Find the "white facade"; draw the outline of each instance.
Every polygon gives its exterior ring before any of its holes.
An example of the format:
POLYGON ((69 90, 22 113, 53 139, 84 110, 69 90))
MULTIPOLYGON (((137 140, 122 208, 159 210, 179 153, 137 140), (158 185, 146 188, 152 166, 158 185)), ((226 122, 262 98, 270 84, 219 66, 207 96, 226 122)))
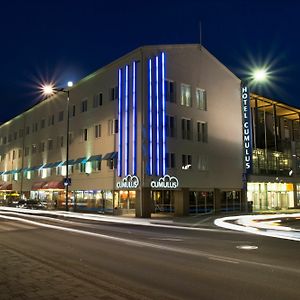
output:
MULTIPOLYGON (((243 164, 242 158, 243 150, 240 87, 240 80, 204 48, 197 45, 144 46, 124 56, 83 79, 70 89, 70 138, 69 153, 71 185, 69 191, 80 191, 84 196, 84 191, 99 191, 98 196, 88 196, 91 206, 96 209, 99 201, 109 197, 110 207, 126 211, 122 202, 126 197, 131 198, 126 208, 136 212, 136 216, 149 216, 154 210, 169 189, 151 188, 151 181, 157 181, 165 174, 177 177, 179 186, 167 196, 174 212, 179 215, 188 213, 193 192, 213 193, 213 209, 218 210, 222 205, 223 192, 239 193, 239 200, 241 204, 243 164), (138 176, 138 186, 122 189, 118 183, 129 174, 138 176), (100 162, 86 162, 94 155, 102 155, 100 162), (78 158, 84 158, 83 164, 73 164, 78 158), (171 83, 161 86, 164 79, 171 83), (165 161, 168 167, 164 173, 165 161), (101 171, 97 168, 101 161, 101 171)), ((67 101, 65 93, 58 93, 5 123, 0 126, 0 171, 14 174, 2 174, 1 186, 11 185, 6 191, 26 192, 27 199, 33 195, 32 190, 58 192, 63 199, 64 190, 58 185, 49 189, 44 187, 46 182, 59 182, 64 178, 66 154, 66 133, 67 101), (36 171, 31 171, 31 179, 25 169, 36 167, 36 171), (46 169, 48 163, 62 163, 46 169)))

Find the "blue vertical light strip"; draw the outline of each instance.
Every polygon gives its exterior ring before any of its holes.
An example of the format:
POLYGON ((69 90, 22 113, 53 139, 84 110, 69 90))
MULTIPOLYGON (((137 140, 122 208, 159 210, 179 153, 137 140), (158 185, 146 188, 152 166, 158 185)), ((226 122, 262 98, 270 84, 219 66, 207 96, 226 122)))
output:
POLYGON ((149 71, 148 75, 149 91, 149 117, 148 115, 149 121, 149 175, 153 175, 153 120, 153 115, 152 100, 153 102, 152 95, 152 59, 149 59, 148 62, 148 67, 149 71))
POLYGON ((165 62, 165 54, 163 51, 161 54, 162 78, 161 77, 162 96, 162 141, 162 153, 163 161, 162 172, 164 176, 166 173, 166 106, 165 87, 165 62))
POLYGON ((124 150, 125 164, 124 168, 125 176, 129 175, 128 174, 128 170, 129 152, 129 143, 128 139, 129 131, 129 121, 128 96, 128 87, 129 89, 128 78, 129 68, 127 64, 125 67, 125 131, 124 135, 125 151, 124 150))
POLYGON ((156 56, 156 64, 155 62, 156 70, 155 68, 156 74, 155 80, 156 88, 156 95, 155 93, 156 99, 156 175, 159 176, 160 174, 160 122, 159 117, 160 113, 159 108, 159 72, 158 74, 159 67, 159 63, 158 56, 156 56))
POLYGON ((133 114, 132 120, 133 124, 132 133, 132 174, 135 175, 136 175, 136 131, 137 122, 136 117, 136 62, 134 61, 132 65, 132 72, 133 76, 132 83, 132 116, 133 114))
POLYGON ((119 69, 118 72, 118 128, 119 126, 118 131, 118 176, 121 177, 122 175, 122 69, 119 69))

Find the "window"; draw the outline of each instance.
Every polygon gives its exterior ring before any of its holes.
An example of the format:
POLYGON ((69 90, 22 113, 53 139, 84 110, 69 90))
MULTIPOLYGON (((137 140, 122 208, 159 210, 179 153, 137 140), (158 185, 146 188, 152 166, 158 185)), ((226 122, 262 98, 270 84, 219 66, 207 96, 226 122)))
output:
POLYGON ((25 156, 28 156, 29 154, 29 147, 25 147, 25 156))
POLYGON ((12 155, 12 160, 15 160, 16 156, 16 153, 14 149, 12 155))
POLYGON ((26 126, 26 135, 29 135, 30 133, 30 127, 28 126, 26 126))
POLYGON ((206 91, 202 89, 198 88, 196 90, 196 105, 198 109, 203 110, 207 110, 207 106, 206 91))
POLYGON ((176 135, 176 120, 174 116, 171 116, 167 115, 166 118, 166 136, 169 137, 175 137, 176 135))
POLYGON ((208 141, 208 129, 207 122, 197 122, 197 141, 205 143, 209 142, 208 141))
POLYGON ((112 101, 118 99, 118 86, 114 86, 116 87, 111 88, 110 93, 110 100, 112 101))
POLYGON ((82 101, 81 104, 81 112, 87 112, 88 104, 88 100, 86 99, 82 101))
POLYGON ((97 124, 96 126, 95 124, 95 138, 100 138, 101 136, 101 124, 97 124))
POLYGON ((12 135, 10 133, 8 137, 8 142, 10 143, 12 140, 12 135))
POLYGON ((191 86, 186 84, 181 84, 181 105, 190 107, 191 105, 191 86))
POLYGON ((40 142, 39 150, 40 152, 44 152, 45 150, 45 142, 40 142))
POLYGON ((32 126, 32 133, 37 132, 38 128, 38 123, 33 123, 32 126))
POLYGON ((110 169, 115 169, 117 164, 116 165, 116 160, 114 159, 108 159, 107 162, 107 167, 110 169))
POLYGON ((14 140, 16 140, 18 135, 18 133, 16 132, 14 132, 14 140))
POLYGON ((88 139, 88 129, 86 128, 84 129, 82 129, 81 138, 82 136, 82 141, 87 141, 88 139))
POLYGON ((174 103, 176 102, 175 93, 175 83, 174 81, 166 80, 165 81, 165 89, 166 101, 174 103))
POLYGON ((22 149, 19 149, 18 152, 18 158, 21 158, 22 156, 22 149))
POLYGON ((3 144, 5 145, 7 142, 7 137, 5 135, 3 138, 3 144))
POLYGON ((48 150, 52 150, 53 148, 53 141, 54 140, 50 139, 48 141, 48 150))
POLYGON ((79 163, 80 167, 79 171, 80 169, 80 173, 85 173, 86 171, 86 163, 81 163, 80 164, 79 163))
POLYGON ((54 125, 54 118, 55 118, 54 114, 50 116, 49 115, 48 122, 48 126, 54 125))
POLYGON ((102 93, 97 93, 99 94, 94 95, 93 103, 93 107, 95 108, 101 106, 102 106, 102 97, 103 99, 102 93))
POLYGON ((208 160, 206 156, 199 155, 198 162, 198 170, 203 171, 207 171, 208 169, 208 160))
POLYGON ((42 119, 40 122, 40 127, 41 129, 45 128, 45 119, 42 119))
POLYGON ((182 119, 181 122, 182 135, 182 139, 191 140, 192 138, 192 121, 189 119, 182 119))
POLYGON ((64 111, 60 111, 58 116, 58 120, 59 122, 63 121, 64 117, 64 111))
POLYGON ((59 148, 63 147, 64 143, 64 136, 58 136, 57 139, 57 148, 59 148))
POLYGON ((76 107, 77 106, 73 105, 72 110, 72 116, 75 117, 76 113, 76 107))
POLYGON ((33 155, 34 154, 37 152, 37 148, 36 144, 32 144, 32 151, 31 149, 33 155))
POLYGON ((93 161, 92 164, 92 170, 95 171, 100 171, 101 169, 101 160, 99 161, 93 161))
POLYGON ((118 133, 118 120, 116 119, 111 119, 113 120, 109 120, 108 123, 108 134, 111 135, 118 133))
POLYGON ((23 129, 19 129, 19 137, 22 138, 24 134, 24 130, 23 129))
POLYGON ((183 154, 182 157, 182 168, 183 170, 187 170, 192 168, 192 157, 191 155, 187 155, 183 154))
POLYGON ((168 169, 175 168, 175 153, 166 153, 166 166, 168 169))

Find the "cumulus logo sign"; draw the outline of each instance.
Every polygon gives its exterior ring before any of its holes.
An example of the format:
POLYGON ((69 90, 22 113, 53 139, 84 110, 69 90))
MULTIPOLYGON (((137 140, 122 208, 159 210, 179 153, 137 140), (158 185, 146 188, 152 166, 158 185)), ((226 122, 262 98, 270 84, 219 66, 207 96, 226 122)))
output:
POLYGON ((171 189, 175 189, 179 186, 179 182, 177 178, 173 176, 166 175, 163 177, 159 178, 159 180, 157 181, 152 180, 150 186, 151 184, 151 188, 156 188, 171 189))
POLYGON ((134 175, 128 175, 120 181, 119 180, 116 184, 117 189, 118 188, 134 189, 138 188, 140 182, 138 177, 134 175))

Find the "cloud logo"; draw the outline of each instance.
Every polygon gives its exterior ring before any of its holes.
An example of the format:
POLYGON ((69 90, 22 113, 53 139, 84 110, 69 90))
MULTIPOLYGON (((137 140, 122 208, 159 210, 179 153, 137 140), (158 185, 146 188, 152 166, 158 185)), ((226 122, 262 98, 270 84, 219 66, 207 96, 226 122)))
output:
POLYGON ((173 176, 166 175, 163 177, 159 178, 159 180, 157 181, 151 181, 150 186, 151 184, 151 188, 156 188, 171 189, 175 189, 179 186, 179 182, 177 178, 173 176))
POLYGON ((117 188, 121 188, 134 189, 138 188, 140 182, 138 177, 134 175, 127 175, 127 176, 122 179, 122 180, 117 182, 116 185, 117 188))

